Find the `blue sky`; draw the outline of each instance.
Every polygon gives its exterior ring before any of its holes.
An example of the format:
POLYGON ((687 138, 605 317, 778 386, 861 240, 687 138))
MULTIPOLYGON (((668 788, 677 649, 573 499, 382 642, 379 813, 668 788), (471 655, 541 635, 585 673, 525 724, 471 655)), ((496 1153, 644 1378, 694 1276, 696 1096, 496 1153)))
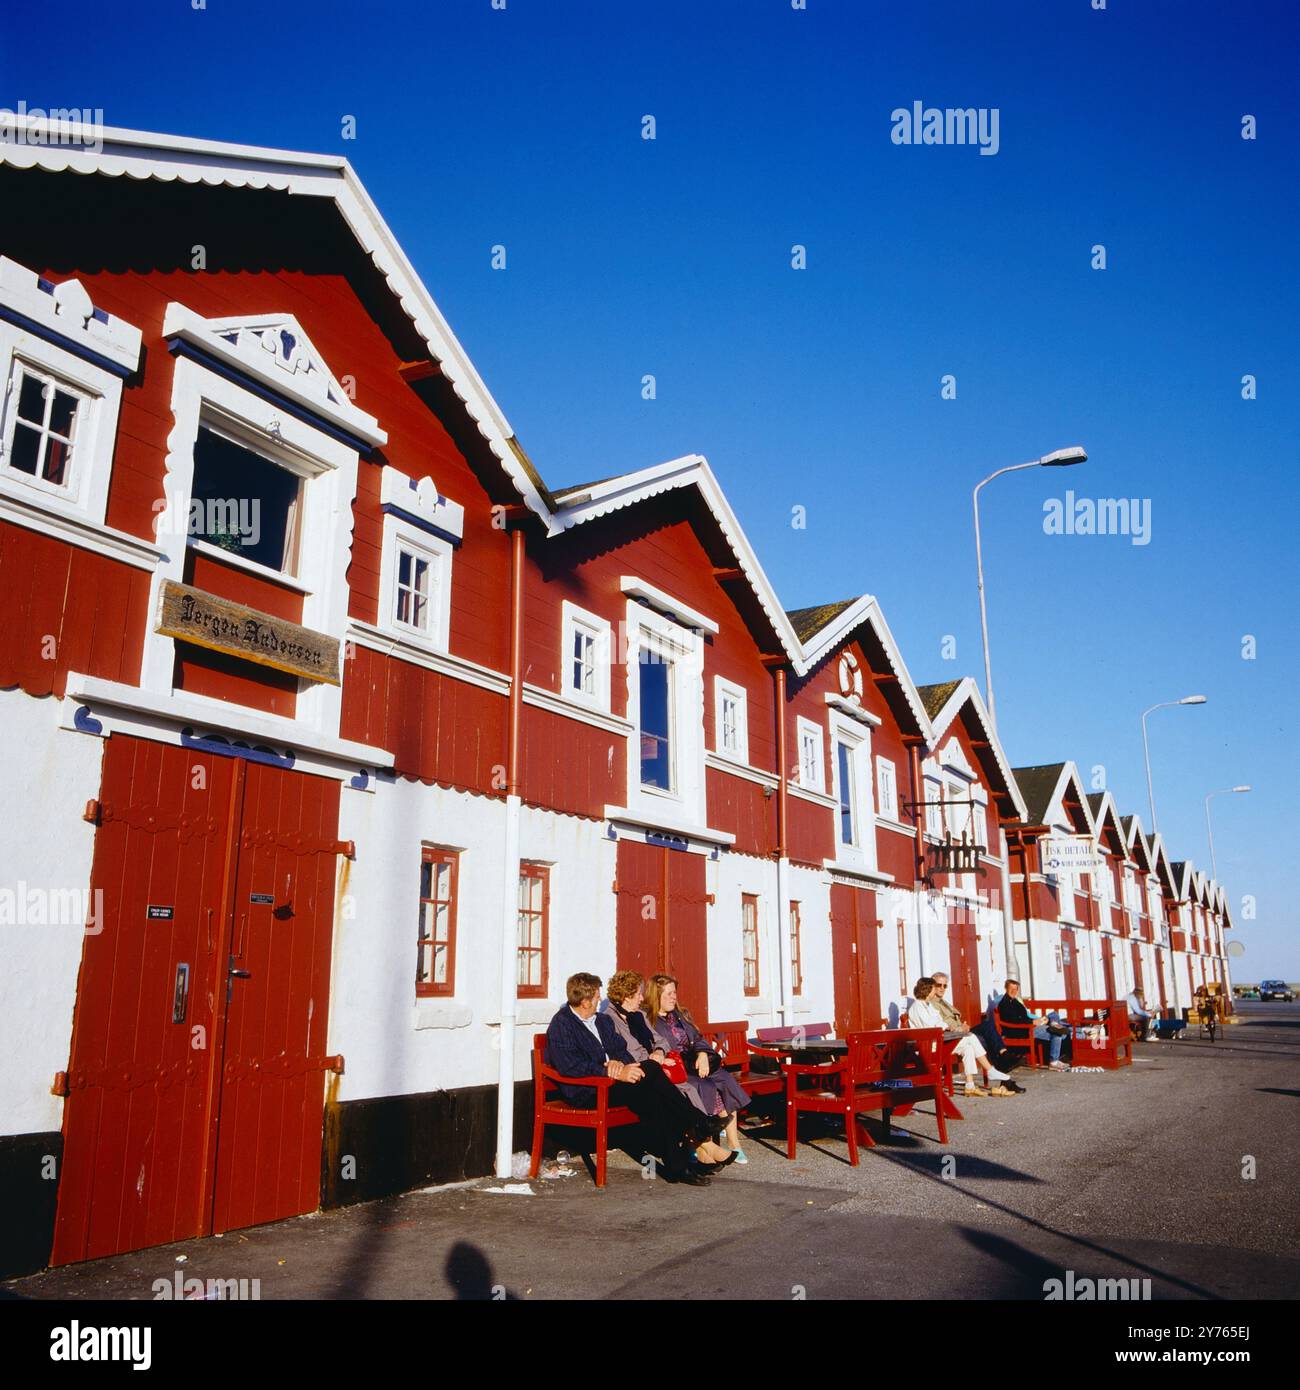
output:
POLYGON ((987 586, 1000 731, 1015 764, 1076 759, 1088 779, 1099 765, 1123 810, 1147 814, 1139 712, 1157 701, 1203 692, 1207 706, 1158 712, 1150 722, 1160 826, 1175 856, 1209 867, 1202 797, 1215 788, 1250 782, 1253 793, 1214 802, 1219 871, 1237 906, 1240 979, 1300 974, 1294 936, 1297 632, 1296 155, 1300 116, 1293 80, 1300 16, 1293 3, 1043 0, 891 6, 860 0, 689 0, 507 0, 427 0, 420 5, 171 0, 134 9, 63 3, 54 43, 47 10, 10 13, 0 54, 0 105, 102 107, 108 124, 348 155, 547 479, 558 486, 698 451, 709 457, 787 607, 876 592, 918 682, 982 673, 969 490, 988 471, 1079 441, 1092 455, 1086 467, 1002 478, 983 492, 987 586), (892 144, 890 112, 919 100, 928 106, 998 108, 1000 149, 892 144), (1139 498, 1150 505, 1151 537, 1045 535, 1042 504, 1071 488, 1079 498, 1139 498), (1258 139, 1240 138, 1244 114, 1256 116, 1258 139), (807 247, 807 270, 791 269, 793 245, 807 247), (1240 398, 1246 373, 1258 378, 1258 399, 1240 398), (1257 921, 1241 919, 1244 894, 1257 898, 1257 921), (489 248, 500 243, 508 269, 492 271, 489 248), (1105 245, 1107 269, 1091 269, 1093 245, 1105 245))

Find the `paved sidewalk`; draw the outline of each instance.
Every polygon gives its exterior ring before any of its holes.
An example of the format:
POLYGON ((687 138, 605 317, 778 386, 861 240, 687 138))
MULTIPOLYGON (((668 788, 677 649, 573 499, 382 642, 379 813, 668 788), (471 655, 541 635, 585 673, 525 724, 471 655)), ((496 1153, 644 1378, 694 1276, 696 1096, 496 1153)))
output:
POLYGON ((936 1144, 933 1115, 917 1111, 902 1124, 913 1134, 864 1153, 858 1169, 848 1167, 844 1142, 829 1132, 787 1162, 778 1129, 747 1139, 750 1165, 730 1169, 705 1190, 645 1181, 629 1157, 613 1155, 608 1190, 596 1191, 585 1173, 527 1185, 533 1195, 494 1194, 495 1181, 423 1192, 9 1281, 7 1296, 152 1299, 157 1279, 259 1279, 261 1298, 617 1298, 723 1296, 754 1298, 925 1297, 960 1287, 970 1296, 1040 1299, 1050 1277, 1151 1279, 1154 1298, 1294 1298, 1300 1290, 1294 1200, 1300 1168, 1294 1148, 1300 1005, 1245 1005, 1242 1019, 1218 1043, 1139 1044, 1134 1066, 1118 1073, 1019 1073, 1026 1096, 963 1101, 966 1119, 951 1126, 948 1149, 936 1144))

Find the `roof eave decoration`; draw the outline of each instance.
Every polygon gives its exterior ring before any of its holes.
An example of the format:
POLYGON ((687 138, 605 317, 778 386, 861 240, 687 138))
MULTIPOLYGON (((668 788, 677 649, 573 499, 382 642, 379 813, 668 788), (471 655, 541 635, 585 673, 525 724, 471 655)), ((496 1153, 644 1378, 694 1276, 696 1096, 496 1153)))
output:
POLYGON ((897 678, 915 722, 917 731, 927 744, 933 744, 934 731, 919 694, 877 600, 873 595, 863 594, 801 647, 801 661, 796 667, 797 675, 804 676, 848 640, 853 632, 864 623, 871 626, 884 651, 893 675, 897 678))
POLYGON ((549 527, 552 536, 667 492, 695 487, 718 525, 792 667, 800 674, 801 646, 789 620, 705 458, 697 453, 594 484, 569 500, 560 500, 549 527))
POLYGON ((320 417, 370 448, 384 445, 389 438, 376 419, 354 406, 345 391, 292 314, 245 315, 208 320, 175 301, 165 311, 162 332, 164 339, 190 344, 203 355, 238 374, 245 375, 267 391, 284 398, 308 414, 320 417))
POLYGON ((62 144, 0 142, 0 163, 16 167, 218 186, 270 189, 330 200, 386 282, 526 506, 549 524, 551 515, 547 502, 510 445, 514 432, 345 157, 287 151, 116 128, 83 127, 72 123, 57 132, 62 144))
POLYGON ((1027 822, 1028 812, 1021 793, 973 678, 968 676, 961 679, 937 716, 932 720, 933 736, 932 746, 942 738, 959 712, 969 703, 983 731, 1004 784, 1004 793, 1011 801, 1020 822, 1027 822))

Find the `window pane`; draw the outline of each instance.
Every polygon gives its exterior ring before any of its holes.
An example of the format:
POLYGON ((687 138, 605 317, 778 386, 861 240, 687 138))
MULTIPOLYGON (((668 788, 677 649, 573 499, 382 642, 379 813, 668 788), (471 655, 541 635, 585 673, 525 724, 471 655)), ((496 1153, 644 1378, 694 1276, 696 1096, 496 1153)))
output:
POLYGON ((432 896, 431 888, 434 865, 426 861, 421 863, 420 872, 420 898, 428 898, 432 896))
POLYGON ((42 436, 38 431, 31 429, 20 422, 16 424, 9 463, 12 467, 31 476, 37 476, 42 436))
POLYGON ((450 905, 446 903, 441 903, 434 906, 433 925, 433 936, 436 942, 445 943, 449 941, 450 918, 450 905))
POLYGON ((194 478, 190 524, 191 534, 212 544, 274 569, 292 573, 295 558, 288 547, 292 515, 300 494, 301 480, 293 473, 250 450, 205 429, 200 429, 194 450, 194 478))
POLYGON ((49 431, 71 441, 76 416, 77 398, 64 391, 53 389, 54 399, 49 424, 49 431))
POLYGON ((433 963, 432 978, 434 983, 445 984, 447 979, 448 948, 444 943, 433 946, 433 963))
POLYGON ((45 382, 24 371, 21 375, 21 381, 18 404, 18 418, 43 428, 45 419, 45 382))
POLYGON ((429 983, 431 966, 430 957, 430 948, 423 944, 418 947, 417 958, 417 984, 429 983))
POLYGON ((670 678, 673 663, 659 659, 655 653, 642 651, 639 658, 640 690, 640 756, 642 784, 669 790, 672 785, 672 764, 670 736, 670 678))
POLYGON ((855 844, 853 793, 854 759, 852 752, 843 742, 837 744, 840 810, 840 833, 842 842, 849 845, 855 844))

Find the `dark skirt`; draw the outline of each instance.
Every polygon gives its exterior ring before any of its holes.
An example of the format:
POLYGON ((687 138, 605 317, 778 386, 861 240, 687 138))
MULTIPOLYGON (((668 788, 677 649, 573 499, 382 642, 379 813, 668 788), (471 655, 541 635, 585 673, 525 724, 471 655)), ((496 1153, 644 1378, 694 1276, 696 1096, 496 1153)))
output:
POLYGON ((705 1112, 712 1115, 721 1115, 741 1110, 749 1104, 750 1097, 731 1072, 721 1067, 707 1078, 690 1077, 684 1085, 695 1091, 705 1112))

